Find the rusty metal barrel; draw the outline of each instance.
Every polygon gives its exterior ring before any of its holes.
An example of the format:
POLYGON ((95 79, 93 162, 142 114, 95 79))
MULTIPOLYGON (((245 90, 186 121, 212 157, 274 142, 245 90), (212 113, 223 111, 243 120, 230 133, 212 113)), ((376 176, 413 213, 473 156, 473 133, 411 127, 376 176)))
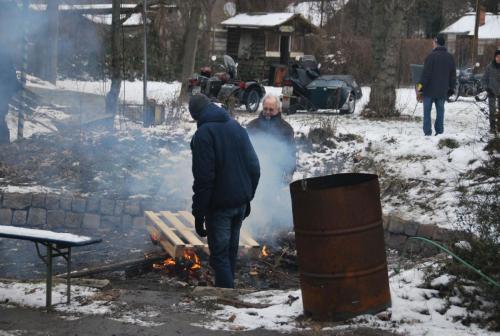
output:
POLYGON ((372 314, 385 309, 391 305, 382 220, 378 175, 349 173, 332 175, 299 180, 290 184, 294 226, 303 303, 305 315, 317 320, 341 321, 362 314, 372 314))

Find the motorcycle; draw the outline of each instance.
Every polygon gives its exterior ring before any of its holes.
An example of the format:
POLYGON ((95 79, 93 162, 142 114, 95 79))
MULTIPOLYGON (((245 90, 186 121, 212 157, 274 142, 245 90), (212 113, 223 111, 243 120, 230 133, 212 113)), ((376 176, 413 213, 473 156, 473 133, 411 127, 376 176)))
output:
MULTIPOLYGON (((483 74, 473 74, 473 68, 469 68, 456 69, 456 85, 454 90, 454 94, 448 98, 448 102, 453 102, 457 101, 459 96, 466 97, 474 97, 478 101, 485 101, 487 98, 487 94, 485 90, 482 85, 481 81, 483 74)), ((480 65, 477 63, 476 67, 480 65)))
MULTIPOLYGON (((237 68, 238 64, 228 55, 224 55, 223 60, 224 64, 221 68, 225 71, 213 74, 211 67, 204 67, 200 69, 200 74, 189 79, 188 86, 188 91, 190 95, 202 93, 211 98, 215 98, 226 106, 231 113, 235 108, 241 105, 245 105, 246 111, 252 113, 256 112, 265 93, 265 89, 262 84, 255 80, 247 81, 242 81, 237 79, 237 68)), ((215 62, 215 55, 211 60, 215 62)))
POLYGON ((284 112, 288 114, 293 114, 300 110, 315 111, 320 109, 333 110, 339 110, 341 114, 349 114, 354 113, 356 101, 362 97, 361 89, 351 75, 320 75, 320 67, 313 55, 305 55, 300 59, 298 63, 293 63, 289 72, 289 76, 285 78, 282 93, 282 107, 284 112))

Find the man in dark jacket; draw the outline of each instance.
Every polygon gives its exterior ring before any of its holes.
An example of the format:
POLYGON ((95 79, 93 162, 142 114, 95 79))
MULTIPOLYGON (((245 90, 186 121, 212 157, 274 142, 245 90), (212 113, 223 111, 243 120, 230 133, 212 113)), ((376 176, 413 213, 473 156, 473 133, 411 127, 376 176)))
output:
POLYGON ((436 107, 436 118, 434 126, 435 131, 435 135, 444 133, 444 106, 446 98, 450 96, 454 93, 454 89, 456 85, 456 72, 455 63, 452 55, 444 48, 445 40, 443 35, 438 35, 433 42, 433 51, 426 57, 420 83, 422 88, 423 98, 424 119, 423 124, 423 131, 426 136, 432 135, 431 114, 432 104, 434 103, 436 107))
POLYGON ((282 167, 286 176, 290 179, 294 172, 296 167, 296 150, 294 138, 294 131, 291 125, 282 118, 279 99, 275 96, 271 95, 266 95, 263 100, 263 110, 261 114, 247 125, 247 129, 253 140, 258 137, 266 137, 272 139, 283 145, 273 146, 269 146, 269 143, 265 144, 265 149, 273 149, 271 154, 275 159, 276 164, 282 167))
POLYGON ((193 189, 194 193, 193 198, 192 212, 195 218, 196 233, 201 236, 207 236, 210 253, 210 264, 215 272, 215 287, 234 288, 234 273, 239 241, 239 235, 242 222, 250 213, 250 202, 254 197, 260 176, 260 170, 259 161, 246 131, 236 121, 231 118, 225 110, 209 100, 206 96, 199 94, 190 98, 189 105, 189 110, 193 119, 197 121, 197 129, 191 141, 192 159, 192 169, 194 178, 193 189))
POLYGON ((500 49, 497 49, 494 54, 494 58, 490 64, 486 67, 485 72, 482 78, 482 82, 488 94, 489 112, 489 116, 490 132, 495 133, 500 131, 500 117, 498 109, 500 108, 500 49))
POLYGON ((9 102, 16 93, 22 89, 22 85, 17 78, 13 62, 10 56, 2 46, 3 42, 0 42, 0 144, 5 144, 10 142, 10 133, 6 122, 6 118, 9 110, 9 102))

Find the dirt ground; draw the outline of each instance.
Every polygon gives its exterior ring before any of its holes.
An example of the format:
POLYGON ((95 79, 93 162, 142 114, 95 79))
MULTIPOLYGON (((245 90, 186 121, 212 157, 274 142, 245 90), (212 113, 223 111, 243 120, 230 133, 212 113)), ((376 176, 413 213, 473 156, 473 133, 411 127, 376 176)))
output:
MULTIPOLYGON (((132 289, 122 289, 118 299, 119 303, 126 304, 127 309, 141 308, 147 306, 162 313, 149 322, 162 323, 158 326, 141 326, 114 320, 112 316, 93 315, 83 316, 77 319, 68 319, 64 313, 15 307, 9 307, 5 304, 0 303, 0 336, 37 335, 64 336, 73 335, 77 336, 92 335, 135 335, 139 336, 170 335, 233 335, 237 334, 252 335, 282 335, 282 332, 258 329, 253 331, 213 331, 191 325, 203 321, 206 317, 202 310, 198 311, 179 309, 177 304, 189 298, 189 289, 170 289, 161 291, 132 289)), ((291 335, 327 335, 350 336, 383 336, 398 335, 388 332, 374 329, 360 328, 355 327, 339 331, 308 331, 291 333, 291 335)))

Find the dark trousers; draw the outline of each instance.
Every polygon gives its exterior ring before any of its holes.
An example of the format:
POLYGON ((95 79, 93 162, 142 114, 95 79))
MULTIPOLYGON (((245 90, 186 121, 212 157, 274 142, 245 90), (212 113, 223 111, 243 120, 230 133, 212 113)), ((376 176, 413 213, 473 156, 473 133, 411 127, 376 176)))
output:
POLYGON ((6 122, 6 118, 8 111, 9 108, 8 101, 0 97, 0 144, 6 144, 10 143, 10 134, 9 129, 6 122))
POLYGON ((207 236, 210 253, 209 262, 215 273, 215 287, 234 288, 234 279, 235 267, 238 251, 240 231, 246 208, 246 204, 241 207, 217 210, 212 212, 206 216, 206 220, 207 236))
POLYGON ((500 110, 499 112, 500 104, 500 96, 490 95, 488 95, 489 115, 489 119, 490 131, 493 132, 499 132, 500 130, 500 110))

